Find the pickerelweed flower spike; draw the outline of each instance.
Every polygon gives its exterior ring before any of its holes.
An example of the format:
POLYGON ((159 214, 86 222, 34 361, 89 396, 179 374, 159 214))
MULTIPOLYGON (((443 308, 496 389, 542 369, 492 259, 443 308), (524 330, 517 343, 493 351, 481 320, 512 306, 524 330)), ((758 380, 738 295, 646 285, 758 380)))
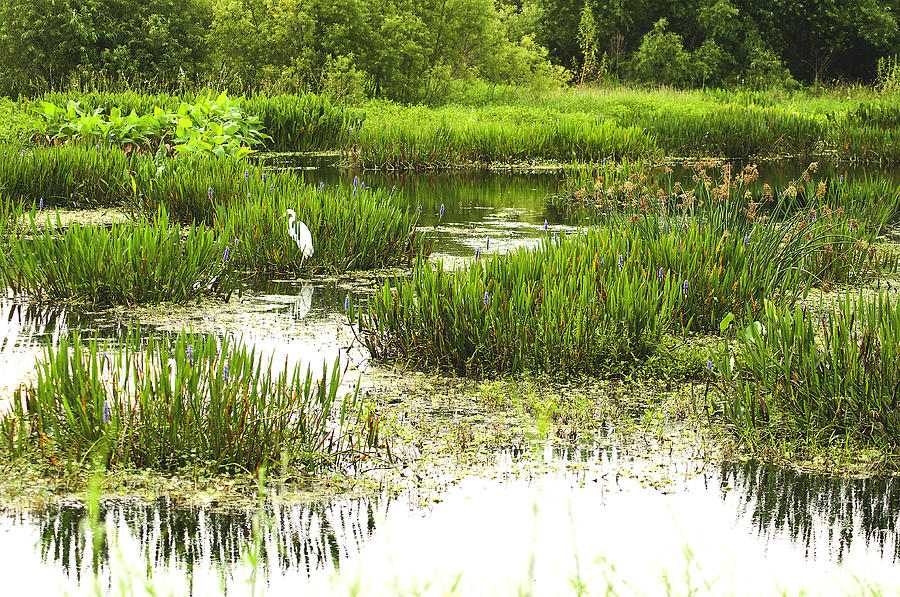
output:
POLYGON ((443 216, 445 211, 445 207, 443 203, 442 203, 440 207, 439 215, 442 216, 443 216))
POLYGON ((262 175, 262 182, 265 183, 266 181, 266 175, 265 171, 262 175))
POLYGON ((685 280, 683 283, 683 295, 687 296, 689 284, 688 281, 689 280, 685 280))
POLYGON ((108 403, 105 399, 103 409, 103 422, 105 425, 108 424, 111 416, 111 410, 108 403))
POLYGON ((544 230, 547 231, 549 230, 549 227, 548 222, 545 218, 544 226, 544 230))
POLYGON ((247 169, 245 169, 245 180, 248 180, 249 176, 249 170, 247 169))
POLYGON ((44 199, 45 198, 41 197, 39 203, 39 209, 41 209, 41 211, 44 207, 44 199))
POLYGON ((604 266, 605 264, 605 258, 601 258, 601 266, 604 266))
POLYGON ((660 280, 664 278, 664 268, 660 267, 658 271, 658 277, 660 280))
POLYGON ((710 357, 707 360, 707 368, 711 373, 713 370, 713 363, 710 357))
POLYGON ((187 346, 186 352, 189 363, 189 364, 193 365, 193 346, 192 344, 187 346))
POLYGON ((840 182, 843 183, 844 181, 844 176, 842 173, 840 176, 840 182))
POLYGON ((223 370, 224 374, 224 381, 228 382, 229 378, 229 367, 226 363, 223 370))
POLYGON ((224 253, 222 262, 223 264, 227 263, 230 254, 231 248, 230 246, 227 246, 224 253))
POLYGON ((489 292, 485 291, 484 296, 484 304, 485 306, 489 306, 490 300, 489 292))
POLYGON ((358 176, 354 176, 353 183, 354 188, 358 186, 358 176))
POLYGON ((490 247, 490 239, 489 235, 486 239, 486 249, 489 249, 490 247))
POLYGON ((350 306, 350 298, 348 293, 345 298, 344 305, 345 312, 347 310, 349 310, 350 306))
POLYGON ((212 187, 209 187, 208 190, 208 197, 211 201, 213 198, 213 191, 212 187))
POLYGON ((476 248, 475 258, 476 260, 480 258, 480 248, 476 248))
POLYGON ((623 256, 624 255, 620 254, 618 256, 618 267, 620 270, 623 266, 623 256))

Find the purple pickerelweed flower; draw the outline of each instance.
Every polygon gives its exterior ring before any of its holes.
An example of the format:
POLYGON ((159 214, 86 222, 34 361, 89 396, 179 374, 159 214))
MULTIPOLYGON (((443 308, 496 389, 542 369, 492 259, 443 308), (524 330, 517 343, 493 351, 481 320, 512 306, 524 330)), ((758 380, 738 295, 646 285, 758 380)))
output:
POLYGON ((213 191, 212 187, 209 187, 208 190, 208 196, 209 200, 212 200, 213 198, 213 191))
POLYGON ((490 300, 489 292, 485 291, 484 296, 484 304, 485 306, 489 306, 490 300))
POLYGON ((266 175, 265 171, 262 175, 262 182, 265 183, 266 181, 266 175))
POLYGON ((439 215, 442 216, 444 215, 445 207, 443 203, 442 203, 440 207, 439 215))
POLYGON ((108 401, 104 401, 103 412, 103 421, 104 425, 108 424, 111 417, 111 410, 108 401))
POLYGON ((746 248, 748 244, 749 240, 749 235, 745 235, 744 238, 743 242, 743 246, 746 248))
POLYGON ((229 366, 226 364, 223 369, 224 377, 224 381, 227 382, 229 381, 229 366))
POLYGON ((475 258, 476 260, 480 258, 480 248, 476 248, 475 258))
POLYGON ((353 186, 355 189, 358 185, 358 176, 354 176, 353 182, 353 186))
POLYGON ((98 151, 99 154, 101 151, 100 145, 99 144, 95 146, 97 151, 98 151))
POLYGON ((41 209, 41 211, 44 207, 44 199, 42 196, 39 201, 39 209, 41 209))
POLYGON ((356 196, 357 194, 357 190, 355 187, 353 190, 353 196, 356 196))
POLYGON ((227 246, 224 253, 222 261, 223 264, 227 263, 230 254, 231 248, 230 246, 227 246))
POLYGON ((348 134, 352 134, 353 130, 353 128, 354 127, 350 126, 348 128, 348 134))
POLYGON ((361 182, 360 184, 360 188, 363 189, 365 188, 365 186, 364 182, 361 182))
POLYGON ((544 230, 547 231, 549 230, 549 227, 548 222, 545 218, 544 226, 544 230))
POLYGON ((245 181, 248 180, 249 176, 249 170, 245 169, 245 181))
POLYGON ((270 185, 270 191, 274 191, 274 185, 272 185, 274 184, 270 185))
POLYGON ((688 293, 689 284, 688 280, 685 280, 683 283, 683 288, 682 290, 684 295, 686 296, 688 293))
POLYGON ((713 363, 710 357, 707 360, 707 368, 711 373, 713 370, 713 363))
POLYGON ((417 209, 418 213, 422 214, 422 206, 423 205, 419 204, 417 209))
POLYGON ((604 266, 605 264, 605 258, 601 258, 601 266, 604 266))
POLYGON ((251 198, 251 194, 252 193, 248 192, 247 197, 249 199, 251 198))
POLYGON ((841 174, 839 179, 842 184, 844 181, 844 176, 845 175, 841 174))
POLYGON ((345 312, 347 310, 349 310, 350 306, 350 298, 348 293, 345 298, 344 305, 345 312))
POLYGON ((490 245, 490 236, 486 237, 486 249, 488 249, 489 251, 490 245))
POLYGON ((624 255, 620 254, 618 256, 618 267, 620 270, 623 266, 623 256, 624 255))
POLYGON ((664 277, 664 268, 662 267, 660 267, 658 271, 658 277, 661 281, 664 277))
POLYGON ((559 237, 559 233, 556 231, 554 231, 553 234, 553 240, 556 241, 557 241, 559 237))
POLYGON ((396 185, 393 185, 392 187, 391 194, 393 194, 396 190, 396 185))
POLYGON ((192 345, 188 345, 186 351, 186 355, 188 359, 189 364, 193 365, 193 345, 191 344, 192 345))

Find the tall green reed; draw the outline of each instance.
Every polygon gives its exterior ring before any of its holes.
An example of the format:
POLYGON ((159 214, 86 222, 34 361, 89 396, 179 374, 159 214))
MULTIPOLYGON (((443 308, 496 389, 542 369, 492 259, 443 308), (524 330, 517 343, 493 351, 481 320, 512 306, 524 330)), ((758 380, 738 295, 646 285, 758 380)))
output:
POLYGON ((0 253, 0 279, 16 293, 25 293, 38 300, 44 299, 85 301, 95 304, 132 304, 165 301, 186 302, 208 292, 227 297, 232 293, 236 247, 227 236, 191 225, 186 228, 171 225, 164 209, 158 210, 153 221, 95 226, 72 223, 64 230, 57 212, 55 224, 48 214, 45 225, 38 226, 39 211, 33 208, 30 212, 19 211, 20 216, 8 219, 3 234, 5 245, 0 253), (28 218, 27 230, 10 231, 9 227, 22 218, 28 218))
POLYGON ((0 162, 0 187, 11 201, 42 202, 47 207, 89 207, 122 205, 132 193, 131 182, 132 176, 144 181, 150 178, 155 169, 152 161, 142 158, 130 158, 121 151, 104 145, 64 145, 56 147, 32 147, 7 153, 0 162))
POLYGON ((720 407, 726 421, 740 436, 778 443, 785 440, 813 445, 827 445, 839 437, 860 445, 874 445, 895 451, 900 444, 900 415, 897 410, 900 391, 900 312, 894 299, 884 293, 869 297, 848 293, 837 301, 833 309, 818 310, 807 306, 783 309, 767 302, 763 316, 738 335, 735 353, 727 351, 716 359, 723 390, 720 407))
POLYGON ((13 411, 0 418, 0 434, 14 457, 37 451, 56 461, 70 459, 81 461, 102 454, 110 467, 136 467, 170 471, 188 465, 216 471, 253 470, 263 466, 287 467, 286 471, 316 472, 352 465, 358 457, 384 449, 377 417, 356 391, 342 392, 339 362, 318 377, 300 364, 278 368, 241 342, 183 332, 173 339, 151 336, 143 341, 135 332, 118 341, 83 340, 77 335, 46 347, 43 360, 38 362, 37 381, 15 392, 13 411))

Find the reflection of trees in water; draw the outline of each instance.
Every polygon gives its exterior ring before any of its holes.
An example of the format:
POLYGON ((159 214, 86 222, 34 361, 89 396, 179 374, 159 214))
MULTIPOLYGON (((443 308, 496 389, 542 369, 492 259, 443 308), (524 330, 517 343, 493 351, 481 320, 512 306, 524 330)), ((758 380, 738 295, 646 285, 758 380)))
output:
POLYGON ((39 337, 48 337, 55 345, 61 336, 67 335, 69 327, 69 311, 63 306, 49 306, 30 303, 22 303, 11 300, 0 300, 0 352, 5 353, 11 351, 17 346, 24 346, 34 344, 39 337))
POLYGON ((880 554, 895 561, 900 561, 900 544, 897 540, 898 520, 900 513, 900 479, 888 477, 861 479, 833 478, 750 461, 742 463, 723 463, 722 468, 721 486, 732 485, 740 498, 744 515, 748 515, 755 529, 766 538, 775 533, 785 533, 794 541, 804 546, 807 555, 826 556, 815 551, 827 548, 828 555, 840 562, 847 553, 854 541, 862 541, 865 546, 877 548, 880 554))
MULTIPOLYGON (((253 525, 254 511, 220 511, 203 507, 176 507, 168 498, 152 502, 108 501, 101 506, 101 518, 105 520, 108 533, 129 533, 142 547, 142 555, 149 569, 168 566, 173 563, 183 566, 190 575, 194 568, 210 564, 227 566, 238 562, 244 552, 254 542, 253 525)), ((308 573, 322 569, 337 569, 343 561, 358 552, 367 538, 374 533, 377 501, 367 499, 353 499, 333 502, 316 502, 293 505, 269 504, 261 511, 263 522, 261 527, 262 561, 265 570, 304 570, 308 573)), ((39 526, 42 558, 57 565, 79 578, 84 565, 96 567, 109 559, 106 549, 94 559, 90 538, 80 531, 89 513, 82 506, 61 506, 33 515, 31 522, 39 526)))
POLYGON ((0 354, 9 352, 16 347, 30 346, 47 341, 56 346, 60 338, 68 336, 71 330, 95 330, 98 335, 113 338, 121 337, 128 328, 127 322, 123 322, 114 317, 104 317, 97 314, 83 312, 61 305, 50 305, 17 301, 12 299, 0 299, 0 354))

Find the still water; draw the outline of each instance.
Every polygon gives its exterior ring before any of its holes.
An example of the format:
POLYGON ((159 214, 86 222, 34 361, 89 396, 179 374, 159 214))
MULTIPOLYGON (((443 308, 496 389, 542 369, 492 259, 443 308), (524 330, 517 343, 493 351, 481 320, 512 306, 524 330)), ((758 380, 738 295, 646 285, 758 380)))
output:
MULTIPOLYGON (((896 478, 833 479, 750 462, 711 465, 692 457, 634 453, 615 444, 577 450, 538 442, 522 453, 499 452, 486 471, 425 495, 417 492, 282 503, 275 497, 259 508, 237 511, 219 505, 183 506, 170 500, 104 502, 101 517, 112 540, 95 552, 81 504, 60 505, 37 512, 0 513, 0 594, 144 594, 147 577, 156 595, 351 594, 358 588, 365 594, 565 594, 585 585, 589 594, 604 593, 609 584, 620 594, 700 593, 743 594, 808 591, 813 594, 856 593, 873 583, 890 593, 900 589, 900 544, 897 536, 900 484, 896 478)), ((226 304, 193 306, 165 310, 85 312, 71 307, 27 305, 10 297, 0 302, 0 397, 28 378, 44 343, 76 331, 114 339, 139 322, 149 332, 197 332, 239 336, 279 362, 285 358, 318 365, 340 359, 350 379, 377 371, 353 337, 342 305, 348 294, 363 303, 372 281, 348 278, 269 282, 226 304)), ((434 238, 436 258, 460 261, 481 253, 536 245, 547 233, 575 231, 577 224, 548 208, 544 197, 558 185, 559 173, 453 173, 402 175, 345 172, 316 160, 299 163, 307 180, 349 184, 356 175, 369 187, 397 187, 411 206, 422 206, 422 224, 434 238)), ((802 165, 772 165, 769 177, 792 178, 802 165)))

